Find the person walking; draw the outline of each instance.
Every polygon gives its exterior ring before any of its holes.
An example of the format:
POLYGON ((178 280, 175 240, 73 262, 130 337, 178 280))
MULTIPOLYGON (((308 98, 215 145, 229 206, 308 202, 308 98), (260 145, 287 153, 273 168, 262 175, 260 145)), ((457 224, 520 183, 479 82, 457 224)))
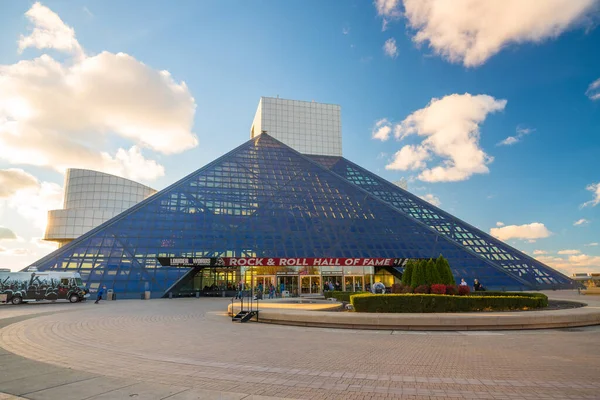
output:
POLYGON ((275 287, 272 282, 269 287, 269 299, 273 299, 275 294, 275 287))
POLYGON ((97 298, 95 302, 95 304, 98 304, 101 299, 102 301, 102 296, 103 296, 106 289, 106 287, 104 284, 102 287, 98 289, 97 298))

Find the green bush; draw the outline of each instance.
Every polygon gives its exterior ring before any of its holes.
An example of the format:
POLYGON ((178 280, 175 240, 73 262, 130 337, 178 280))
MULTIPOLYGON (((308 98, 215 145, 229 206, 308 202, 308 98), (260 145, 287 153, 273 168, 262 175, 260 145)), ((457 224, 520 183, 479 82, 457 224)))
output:
POLYGON ((426 285, 427 283, 427 270, 426 272, 427 264, 427 260, 417 260, 411 277, 411 287, 415 288, 419 286, 426 285))
POLYGON ((426 266, 427 270, 427 284, 430 285, 440 283, 442 283, 442 279, 437 268, 436 263, 433 259, 429 259, 427 262, 426 266))
POLYGON ((547 297, 545 303, 543 298, 538 296, 521 296, 521 293, 504 293, 500 295, 483 295, 456 296, 427 294, 391 294, 385 295, 363 294, 355 294, 351 296, 350 300, 355 311, 360 312, 391 313, 413 313, 446 312, 493 311, 530 309, 544 307, 544 303, 547 304, 547 297))
POLYGON ((334 298, 339 301, 344 301, 348 302, 350 301, 350 297, 351 295, 360 294, 367 294, 370 292, 354 292, 334 291, 326 291, 324 294, 325 298, 334 298))
POLYGON ((440 283, 447 285, 455 285, 455 280, 449 265, 448 261, 441 255, 435 261, 437 269, 441 279, 440 283))
POLYGON ((405 286, 411 286, 411 281, 414 268, 415 264, 415 260, 408 260, 405 267, 404 271, 402 275, 402 284, 405 286))
POLYGON ((529 292, 509 292, 487 291, 478 291, 476 292, 472 292, 471 296, 485 297, 492 296, 496 296, 512 297, 516 296, 521 297, 525 297, 535 299, 540 303, 539 307, 548 307, 548 298, 545 294, 541 293, 529 292))

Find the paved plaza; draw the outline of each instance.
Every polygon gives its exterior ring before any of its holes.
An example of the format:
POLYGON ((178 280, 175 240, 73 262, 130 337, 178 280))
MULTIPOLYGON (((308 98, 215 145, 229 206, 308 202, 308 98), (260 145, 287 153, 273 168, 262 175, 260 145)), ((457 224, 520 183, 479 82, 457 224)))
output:
MULTIPOLYGON (((367 331, 294 327, 252 323, 233 323, 224 314, 229 299, 204 299, 138 300, 75 304, 35 304, 18 307, 0 305, 0 394, 2 400, 18 396, 29 399, 256 399, 290 398, 295 399, 378 399, 399 398, 422 399, 600 399, 600 345, 600 327, 528 331, 434 332, 388 331, 367 331)), ((581 296, 580 300, 598 308, 600 300, 581 296)))

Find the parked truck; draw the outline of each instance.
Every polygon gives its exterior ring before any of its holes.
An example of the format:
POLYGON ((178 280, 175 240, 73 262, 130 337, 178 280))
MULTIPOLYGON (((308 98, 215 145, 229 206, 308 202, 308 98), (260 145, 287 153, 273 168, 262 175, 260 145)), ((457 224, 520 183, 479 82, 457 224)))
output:
POLYGON ((79 273, 64 271, 39 271, 35 268, 30 268, 25 272, 13 272, 8 269, 0 269, 0 301, 9 302, 16 305, 29 301, 36 301, 47 300, 51 301, 62 300, 67 300, 73 303, 85 300, 89 296, 89 292, 85 287, 79 273))

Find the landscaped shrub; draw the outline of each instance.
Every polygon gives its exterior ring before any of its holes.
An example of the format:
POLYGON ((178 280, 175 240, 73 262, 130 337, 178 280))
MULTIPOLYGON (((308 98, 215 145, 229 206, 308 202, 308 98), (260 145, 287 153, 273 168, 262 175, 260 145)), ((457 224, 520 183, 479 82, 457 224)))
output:
POLYGON ((402 290, 402 293, 406 294, 409 293, 413 293, 414 291, 414 289, 410 286, 404 286, 402 290))
POLYGON ((413 260, 408 260, 403 273, 402 276, 402 284, 405 286, 410 286, 412 282, 411 282, 413 270, 414 270, 415 261, 413 260))
POLYGON ((491 296, 496 297, 500 296, 509 297, 515 296, 532 298, 537 300, 539 304, 539 307, 548 307, 548 298, 545 294, 541 293, 529 292, 508 292, 486 291, 478 291, 472 293, 471 296, 487 297, 491 296))
POLYGON ((441 255, 440 255, 435 262, 439 274, 441 279, 440 283, 443 283, 447 285, 455 284, 455 280, 449 265, 448 261, 441 255))
POLYGON ((446 285, 446 294, 451 295, 458 295, 458 288, 456 285, 452 284, 453 285, 446 285))
POLYGON ((420 285, 414 289, 414 293, 423 294, 428 294, 430 293, 430 289, 429 285, 420 285))
POLYGON ((540 302, 541 298, 535 297, 522 296, 518 293, 509 293, 512 295, 492 296, 453 296, 429 294, 393 294, 383 295, 363 294, 351 296, 351 302, 355 311, 362 312, 401 313, 448 312, 489 311, 529 309, 541 308, 540 302))
POLYGON ((439 283, 443 283, 438 271, 436 264, 436 263, 433 259, 429 259, 427 262, 426 266, 427 270, 426 277, 427 275, 427 284, 430 285, 439 283))
POLYGON ((428 283, 426 273, 427 264, 427 260, 417 260, 414 269, 412 273, 411 280, 411 286, 415 288, 422 285, 426 285, 428 283))
POLYGON ((404 285, 400 283, 401 284, 395 283, 391 285, 391 293, 402 293, 403 288, 404 290, 404 285))
POLYGON ((334 298, 339 301, 344 301, 349 302, 350 300, 350 296, 355 294, 359 294, 370 293, 368 292, 354 292, 334 291, 326 291, 324 294, 325 298, 334 298))
POLYGON ((467 295, 470 293, 470 289, 469 286, 463 285, 459 285, 458 288, 458 295, 462 296, 467 295))
POLYGON ((430 292, 433 294, 446 294, 446 285, 442 284, 434 284, 430 286, 432 287, 431 288, 430 292))

